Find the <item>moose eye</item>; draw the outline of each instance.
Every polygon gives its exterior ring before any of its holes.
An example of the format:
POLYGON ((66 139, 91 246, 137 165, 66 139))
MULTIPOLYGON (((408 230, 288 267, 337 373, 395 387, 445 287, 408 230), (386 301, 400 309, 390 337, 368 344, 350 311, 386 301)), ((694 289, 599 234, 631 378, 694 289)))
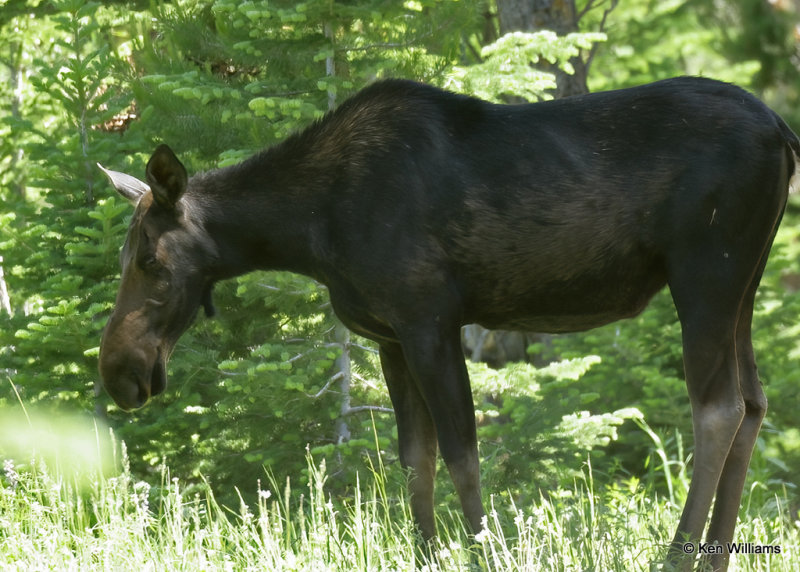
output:
POLYGON ((142 228, 142 234, 143 240, 140 246, 139 257, 139 263, 140 267, 146 270, 154 270, 158 268, 158 261, 155 254, 155 242, 146 228, 142 228))
POLYGON ((154 254, 147 254, 142 257, 140 264, 142 268, 146 270, 155 270, 160 266, 154 254))

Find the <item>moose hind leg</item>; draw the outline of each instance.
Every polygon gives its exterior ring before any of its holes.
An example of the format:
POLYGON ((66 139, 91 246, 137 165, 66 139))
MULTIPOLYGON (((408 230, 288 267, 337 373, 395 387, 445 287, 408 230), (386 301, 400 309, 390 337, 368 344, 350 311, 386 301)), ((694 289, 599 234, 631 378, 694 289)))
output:
MULTIPOLYGON (((724 324, 707 323, 694 326, 684 325, 684 359, 687 383, 691 402, 695 444, 694 465, 687 499, 670 552, 670 560, 683 555, 684 542, 697 542, 701 538, 718 483, 733 443, 741 425, 745 409, 738 385, 737 363, 733 332, 724 324), (712 338, 716 329, 723 329, 724 335, 712 338)), ((690 562, 684 567, 691 568, 690 562)))
POLYGON ((721 554, 715 554, 711 560, 713 569, 718 570, 727 568, 729 557, 727 545, 732 542, 747 471, 758 434, 767 409, 767 401, 758 376, 751 338, 751 324, 755 294, 758 284, 759 271, 742 306, 736 330, 736 346, 740 389, 744 404, 744 416, 733 442, 724 466, 717 489, 713 513, 706 540, 710 543, 715 542, 724 547, 721 554))
MULTIPOLYGON (((693 557, 683 550, 685 542, 697 543, 702 536, 714 497, 725 467, 738 466, 738 459, 727 460, 745 417, 746 407, 740 384, 739 334, 739 314, 749 295, 748 285, 752 278, 752 268, 713 268, 715 272, 702 272, 710 266, 703 259, 687 257, 670 279, 670 287, 682 326, 684 363, 687 387, 691 404, 695 446, 693 471, 686 503, 674 538, 669 550, 668 561, 684 570, 692 569, 693 557)), ((718 503, 731 504, 728 499, 718 497, 718 503)), ((738 504, 738 496, 732 501, 738 504)))
POLYGON ((385 344, 380 347, 380 357, 383 371, 394 408, 398 432, 399 450, 401 464, 410 470, 408 486, 412 511, 422 537, 427 541, 436 535, 433 505, 434 483, 436 464, 437 442, 435 428, 426 404, 409 371, 401 347, 397 344, 385 344))
MULTIPOLYGON (((744 479, 752 450, 766 407, 766 402, 757 377, 750 336, 750 326, 756 290, 786 201, 786 181, 782 171, 767 161, 762 161, 762 168, 750 176, 727 182, 724 195, 712 189, 707 191, 706 198, 716 202, 710 222, 697 216, 684 218, 666 251, 668 282, 682 326, 685 374, 692 410, 695 441, 694 468, 687 500, 667 559, 671 562, 679 562, 682 569, 691 569, 693 559, 681 558, 683 542, 699 542, 715 493, 716 501, 708 536, 709 540, 727 543, 733 536, 744 479)), ((711 559, 715 570, 727 568, 726 556, 711 559)))

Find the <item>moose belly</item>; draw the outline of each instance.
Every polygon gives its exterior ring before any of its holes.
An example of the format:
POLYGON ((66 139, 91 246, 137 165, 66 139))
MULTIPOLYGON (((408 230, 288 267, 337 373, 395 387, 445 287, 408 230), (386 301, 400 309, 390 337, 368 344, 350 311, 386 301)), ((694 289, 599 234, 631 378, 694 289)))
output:
POLYGON ((538 281, 533 280, 526 285, 509 281, 500 280, 493 284, 485 283, 479 293, 466 296, 465 313, 467 321, 478 323, 488 328, 534 331, 552 333, 562 333, 587 330, 639 314, 647 305, 653 295, 665 286, 665 273, 655 265, 637 267, 610 269, 600 274, 576 275, 568 280, 538 281))

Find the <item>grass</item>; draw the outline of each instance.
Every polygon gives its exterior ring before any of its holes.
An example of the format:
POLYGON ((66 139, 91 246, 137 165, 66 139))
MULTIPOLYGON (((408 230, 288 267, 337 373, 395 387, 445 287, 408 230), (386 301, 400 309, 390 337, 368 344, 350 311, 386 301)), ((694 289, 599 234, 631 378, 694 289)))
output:
MULTIPOLYGON (((572 487, 540 494, 536 502, 520 507, 507 498, 490 497, 486 530, 470 545, 460 515, 438 506, 440 537, 424 562, 416 547, 414 530, 402 487, 388 486, 385 467, 373 467, 347 500, 334 501, 327 495, 325 465, 309 462, 308 485, 300 487, 268 480, 268 486, 258 487, 257 503, 234 511, 221 507, 211 495, 186 494, 179 480, 171 478, 166 468, 154 484, 135 480, 126 467, 123 448, 117 471, 91 461, 80 471, 74 465, 35 457, 23 466, 6 456, 0 482, 0 570, 346 570, 582 570, 649 570, 670 539, 680 513, 681 499, 660 499, 638 480, 630 479, 596 490, 590 465, 572 487)), ((800 571, 798 513, 788 514, 785 499, 775 498, 758 508, 746 501, 736 539, 754 544, 780 546, 781 555, 741 555, 733 558, 731 570, 800 571)))

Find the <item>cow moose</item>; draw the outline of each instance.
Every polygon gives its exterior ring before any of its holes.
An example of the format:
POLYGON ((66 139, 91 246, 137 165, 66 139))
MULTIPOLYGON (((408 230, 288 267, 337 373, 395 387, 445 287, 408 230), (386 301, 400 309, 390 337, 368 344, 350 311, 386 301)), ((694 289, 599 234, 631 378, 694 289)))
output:
MULTIPOLYGON (((376 342, 397 421, 401 464, 410 469, 410 502, 422 537, 434 537, 433 487, 437 446, 446 464, 472 532, 480 531, 483 517, 473 400, 458 331, 465 324, 553 333, 585 330, 640 313, 654 294, 668 284, 682 328, 683 356, 695 438, 694 466, 688 498, 666 561, 689 570, 694 559, 682 556, 682 543, 700 541, 716 494, 706 539, 724 546, 732 540, 746 472, 767 404, 758 376, 750 338, 754 299, 785 205, 800 150, 800 141, 776 113, 739 87, 709 79, 681 77, 637 87, 530 104, 499 105, 402 79, 374 82, 308 128, 237 165, 189 176, 168 146, 159 145, 146 165, 146 182, 104 168, 114 187, 136 206, 121 254, 121 279, 115 307, 102 336, 99 369, 107 391, 123 410, 137 409, 166 388, 167 358, 202 306, 212 314, 211 291, 216 282, 258 269, 280 269, 305 274, 328 286, 335 314, 353 331, 376 342)), ((710 559, 714 569, 726 569, 729 555, 723 551, 710 559)))

